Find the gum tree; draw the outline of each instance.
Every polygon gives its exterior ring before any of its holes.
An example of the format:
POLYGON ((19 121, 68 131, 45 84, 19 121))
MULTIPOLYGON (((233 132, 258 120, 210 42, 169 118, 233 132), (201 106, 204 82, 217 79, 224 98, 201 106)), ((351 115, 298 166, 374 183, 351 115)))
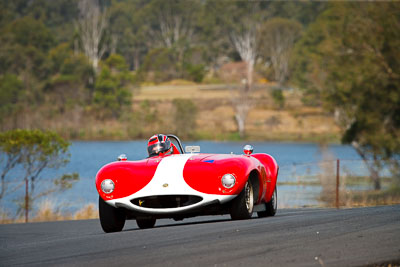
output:
POLYGON ((54 179, 52 185, 45 191, 39 192, 35 192, 35 184, 40 181, 43 170, 48 169, 57 169, 63 166, 69 162, 69 157, 68 148, 70 144, 54 132, 45 132, 38 130, 24 130, 18 129, 0 133, 0 163, 2 168, 0 174, 1 181, 0 196, 0 201, 8 192, 14 190, 9 190, 7 181, 11 178, 11 171, 21 167, 22 171, 13 173, 15 177, 12 179, 22 182, 26 182, 30 184, 29 196, 25 200, 24 211, 28 210, 34 200, 53 192, 58 191, 62 191, 71 188, 73 183, 77 181, 79 177, 76 173, 62 176, 62 178, 54 179))
POLYGON ((336 121, 343 131, 342 142, 351 144, 364 161, 369 171, 375 189, 381 189, 380 177, 383 166, 388 166, 394 171, 394 175, 399 177, 400 135, 400 32, 400 9, 399 5, 390 2, 380 3, 375 2, 358 4, 350 3, 332 3, 330 8, 320 15, 316 22, 310 26, 303 40, 300 44, 303 57, 298 64, 303 81, 309 81, 314 91, 326 108, 335 114, 336 121))

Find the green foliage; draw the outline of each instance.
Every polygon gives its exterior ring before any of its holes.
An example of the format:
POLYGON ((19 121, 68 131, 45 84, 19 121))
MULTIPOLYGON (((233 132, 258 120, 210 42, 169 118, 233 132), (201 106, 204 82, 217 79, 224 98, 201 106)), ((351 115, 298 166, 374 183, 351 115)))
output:
POLYGON ((145 58, 142 66, 139 72, 139 75, 143 81, 149 81, 149 80, 154 82, 159 83, 173 79, 178 77, 178 67, 176 64, 175 55, 173 50, 165 48, 158 48, 152 50, 147 54, 145 58))
POLYGON ((77 173, 73 173, 71 174, 65 174, 63 175, 59 178, 54 180, 53 182, 56 188, 61 191, 64 191, 72 188, 73 184, 78 181, 79 181, 79 174, 77 173))
POLYGON ((76 54, 71 51, 68 44, 63 43, 49 51, 49 55, 52 62, 53 69, 55 73, 48 81, 44 89, 47 95, 47 99, 57 106, 62 114, 67 109, 67 105, 70 105, 72 109, 77 105, 87 105, 92 102, 93 86, 93 81, 95 78, 95 74, 92 66, 86 57, 82 54, 76 54))
POLYGON ((97 78, 94 89, 94 106, 97 112, 99 118, 119 118, 123 111, 130 107, 132 94, 127 87, 129 83, 133 81, 133 77, 129 72, 122 56, 116 55, 112 55, 105 61, 100 73, 97 78))
POLYGON ((46 26, 42 23, 30 17, 24 17, 13 22, 8 29, 11 34, 12 32, 14 43, 18 44, 24 47, 31 46, 42 51, 47 51, 51 48, 54 43, 54 39, 52 35, 46 26))
POLYGON ((0 47, 0 73, 6 73, 6 72, 18 74, 22 72, 32 72, 36 78, 42 79, 47 77, 50 72, 50 68, 48 59, 46 56, 47 51, 49 50, 54 43, 53 36, 43 23, 29 17, 23 17, 11 23, 2 29, 0 31, 0 41, 2 44, 0 47))
MULTIPOLYGON (((24 170, 24 175, 18 178, 22 180, 29 180, 31 185, 31 198, 35 200, 34 193, 34 184, 40 177, 42 171, 47 168, 56 169, 63 166, 69 162, 69 157, 68 148, 70 143, 61 138, 57 133, 37 130, 22 130, 19 129, 0 133, 0 162, 2 167, 1 174, 1 181, 0 200, 7 191, 7 185, 5 181, 8 176, 9 172, 17 166, 21 166, 24 170)), ((70 177, 61 178, 57 185, 63 190, 68 187, 68 184, 78 180, 78 178, 75 174, 70 177)), ((40 192, 38 196, 42 196, 44 192, 40 192)))
POLYGON ((21 82, 16 75, 10 74, 5 74, 4 76, 0 76, 0 123, 2 122, 3 118, 12 115, 14 111, 18 108, 18 103, 23 97, 24 92, 23 91, 23 86, 21 82))
POLYGON ((70 144, 64 140, 57 134, 53 132, 45 132, 38 130, 25 130, 18 129, 0 133, 0 150, 8 155, 19 155, 19 163, 26 164, 26 168, 34 164, 45 165, 45 167, 57 168, 65 165, 68 161, 69 154, 67 152, 70 144))
POLYGON ((275 104, 281 109, 284 107, 285 103, 285 98, 281 89, 275 89, 271 91, 271 95, 273 99, 275 104))
POLYGON ((179 136, 183 138, 192 138, 196 128, 197 108, 195 104, 191 100, 187 99, 174 99, 173 104, 175 108, 174 119, 175 133, 179 136))
POLYGON ((366 160, 371 159, 373 163, 368 165, 375 184, 375 188, 379 190, 379 172, 382 166, 382 160, 394 165, 399 166, 398 158, 400 150, 400 75, 398 71, 400 67, 400 26, 398 18, 400 14, 400 6, 394 3, 364 3, 360 6, 353 3, 336 3, 318 17, 317 21, 309 28, 297 50, 305 53, 299 53, 299 69, 297 74, 302 87, 309 83, 308 95, 317 91, 316 98, 320 98, 328 110, 335 112, 339 123, 343 130, 343 136, 342 141, 353 145, 362 158, 366 160))
POLYGON ((202 82, 203 79, 205 75, 205 66, 201 64, 197 65, 187 64, 185 68, 186 71, 188 76, 189 80, 191 80, 198 83, 202 82))

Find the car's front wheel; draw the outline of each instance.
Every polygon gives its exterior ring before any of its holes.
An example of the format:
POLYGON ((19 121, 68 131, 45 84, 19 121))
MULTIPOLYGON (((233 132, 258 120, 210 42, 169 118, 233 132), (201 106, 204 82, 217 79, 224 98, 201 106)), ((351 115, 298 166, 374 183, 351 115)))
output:
POLYGON ((250 180, 248 180, 242 192, 233 200, 230 214, 232 219, 235 220, 249 219, 252 217, 254 205, 254 192, 253 187, 250 180))
POLYGON ((104 232, 108 233, 113 232, 118 232, 122 230, 124 226, 126 218, 126 215, 124 211, 120 209, 114 207, 108 204, 99 196, 99 214, 101 226, 104 231, 104 232))
POLYGON ((156 222, 156 219, 152 217, 147 217, 149 218, 136 218, 136 221, 139 228, 144 229, 153 228, 156 222))

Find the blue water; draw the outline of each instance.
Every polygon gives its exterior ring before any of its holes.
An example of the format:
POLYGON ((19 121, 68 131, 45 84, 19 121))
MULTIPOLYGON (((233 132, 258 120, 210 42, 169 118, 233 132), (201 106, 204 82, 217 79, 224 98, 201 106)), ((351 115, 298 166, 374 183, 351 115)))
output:
MULTIPOLYGON (((80 176, 80 181, 75 184, 72 189, 62 193, 54 194, 45 197, 64 209, 72 212, 89 203, 97 203, 98 196, 96 191, 94 182, 97 171, 104 165, 115 160, 121 154, 126 154, 129 160, 138 160, 147 157, 146 146, 147 141, 141 141, 74 141, 70 147, 70 162, 64 167, 57 170, 44 170, 41 176, 43 181, 37 187, 38 192, 50 183, 52 178, 59 177, 63 174, 77 172, 80 176)), ((254 146, 254 153, 267 153, 273 156, 277 161, 280 167, 279 181, 290 181, 296 178, 290 173, 294 165, 309 164, 306 171, 313 172, 318 168, 315 164, 323 159, 321 149, 317 144, 309 143, 288 143, 266 142, 247 142, 254 146)), ((284 202, 284 207, 311 205, 319 205, 315 197, 319 194, 320 188, 311 187, 302 189, 297 186, 290 186, 286 185, 278 188, 279 198, 284 202)), ((223 142, 199 141, 197 142, 187 142, 183 145, 200 145, 202 153, 209 153, 242 154, 243 146, 248 143, 240 142, 223 142)), ((360 159, 352 147, 343 145, 329 145, 328 149, 332 157, 341 159, 356 160, 360 159)), ((15 196, 23 196, 24 192, 22 188, 7 198, 9 202, 15 196)), ((9 209, 13 209, 13 204, 7 204, 9 209)), ((8 202, 3 200, 2 205, 4 205, 8 202)))

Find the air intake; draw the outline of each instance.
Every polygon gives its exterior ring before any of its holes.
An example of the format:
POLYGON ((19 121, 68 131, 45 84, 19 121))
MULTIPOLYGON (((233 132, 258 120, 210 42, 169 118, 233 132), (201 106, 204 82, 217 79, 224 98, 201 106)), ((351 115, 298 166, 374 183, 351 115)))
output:
POLYGON ((202 198, 198 196, 188 195, 163 195, 159 196, 152 196, 140 198, 135 199, 131 200, 131 203, 137 206, 148 208, 160 209, 175 208, 183 207, 192 205, 202 201, 202 198))

